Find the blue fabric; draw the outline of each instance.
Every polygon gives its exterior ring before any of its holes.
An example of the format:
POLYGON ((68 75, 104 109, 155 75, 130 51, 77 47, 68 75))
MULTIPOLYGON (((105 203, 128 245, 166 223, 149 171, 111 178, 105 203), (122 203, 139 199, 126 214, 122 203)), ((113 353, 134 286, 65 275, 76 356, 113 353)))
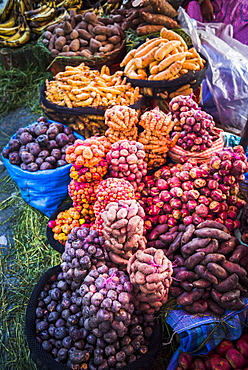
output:
POLYGON ((209 315, 200 316, 190 314, 183 310, 174 310, 169 313, 165 320, 180 337, 180 346, 174 354, 166 370, 172 370, 176 369, 178 357, 180 352, 187 352, 193 355, 203 355, 208 353, 216 347, 223 339, 236 340, 241 336, 245 324, 247 324, 248 318, 247 307, 248 309, 248 298, 244 298, 245 306, 244 310, 234 311, 226 310, 225 315, 221 317, 221 320, 215 316, 209 315))
MULTIPOLYGON (((33 172, 24 171, 19 166, 11 164, 8 159, 7 159, 2 156, 3 163, 7 169, 8 173, 11 178, 17 185, 20 190, 20 194, 24 201, 41 212, 50 217, 62 202, 68 195, 68 186, 70 182, 70 173, 71 163, 53 170, 45 170, 33 172)), ((77 138, 84 139, 84 137, 74 132, 73 133, 77 138)), ((16 134, 11 137, 16 139, 16 134)), ((56 121, 48 120, 51 123, 56 121)), ((4 147, 7 148, 8 144, 4 147)))

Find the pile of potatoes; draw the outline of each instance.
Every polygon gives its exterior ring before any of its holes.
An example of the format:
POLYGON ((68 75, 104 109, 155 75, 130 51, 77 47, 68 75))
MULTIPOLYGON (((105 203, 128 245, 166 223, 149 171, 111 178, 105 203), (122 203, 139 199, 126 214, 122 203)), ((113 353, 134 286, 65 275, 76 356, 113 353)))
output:
POLYGON ((96 13, 89 11, 79 15, 75 10, 71 10, 69 15, 61 22, 48 27, 43 36, 42 42, 49 50, 54 55, 71 57, 74 56, 80 56, 90 58, 97 56, 102 57, 108 53, 121 49, 125 36, 120 26, 108 18, 101 17, 97 17, 96 13))
POLYGON ((143 237, 143 229, 145 213, 143 209, 136 200, 123 200, 116 202, 110 202, 107 206, 104 212, 101 213, 101 217, 103 221, 103 229, 102 233, 105 238, 105 246, 109 254, 111 261, 125 270, 129 259, 138 249, 145 249, 145 240, 143 237))

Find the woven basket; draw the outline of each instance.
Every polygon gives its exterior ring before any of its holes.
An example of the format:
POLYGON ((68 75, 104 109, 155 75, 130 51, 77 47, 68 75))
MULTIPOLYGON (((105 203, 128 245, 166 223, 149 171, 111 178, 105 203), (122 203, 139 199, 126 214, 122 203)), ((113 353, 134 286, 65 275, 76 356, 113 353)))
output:
POLYGON ((142 95, 149 96, 155 99, 164 99, 168 97, 170 100, 173 96, 169 94, 176 93, 176 91, 186 85, 189 85, 193 92, 197 90, 201 84, 202 81, 205 77, 208 69, 209 63, 203 55, 199 53, 201 57, 206 61, 205 65, 203 69, 199 71, 195 70, 190 71, 177 78, 173 80, 158 80, 158 81, 134 79, 127 77, 127 81, 131 83, 135 87, 140 87, 142 95))
MULTIPOLYGON (((47 100, 45 96, 45 85, 42 85, 40 92, 40 104, 43 111, 46 116, 51 119, 69 126, 75 131, 86 138, 99 134, 100 135, 105 135, 105 131, 109 128, 105 124, 104 115, 106 110, 110 106, 87 107, 69 108, 64 106, 60 106, 47 100)), ((143 97, 129 107, 135 109, 139 112, 147 106, 147 101, 146 97, 143 97)))
POLYGON ((105 54, 103 57, 93 56, 90 58, 80 56, 68 57, 56 55, 51 53, 49 54, 50 66, 51 71, 54 76, 59 72, 64 71, 66 66, 71 66, 75 67, 83 63, 93 69, 100 70, 103 65, 105 65, 109 67, 112 74, 111 66, 119 65, 126 53, 125 41, 123 41, 122 45, 117 49, 105 54))

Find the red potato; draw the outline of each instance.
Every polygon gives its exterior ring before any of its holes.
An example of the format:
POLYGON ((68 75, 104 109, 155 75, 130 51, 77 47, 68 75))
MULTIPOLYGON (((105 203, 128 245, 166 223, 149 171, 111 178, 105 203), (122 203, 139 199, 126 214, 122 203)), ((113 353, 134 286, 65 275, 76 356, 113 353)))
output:
POLYGON ((182 237, 181 241, 182 245, 186 244, 187 243, 192 239, 195 229, 195 225, 191 224, 187 226, 185 231, 182 237))
POLYGON ((190 370, 191 368, 193 357, 189 354, 185 352, 181 352, 179 355, 178 360, 178 366, 179 366, 184 370, 190 370))
POLYGON ((231 238, 231 235, 226 232, 225 231, 213 228, 208 228, 206 227, 201 229, 195 230, 194 234, 198 237, 203 238, 215 238, 215 239, 227 241, 228 240, 231 238))
POLYGON ((202 289, 194 288, 191 292, 187 292, 183 293, 177 298, 177 302, 178 304, 183 306, 190 305, 199 300, 203 294, 204 293, 204 289, 202 289))
POLYGON ((197 225, 196 229, 201 229, 206 227, 209 228, 209 227, 211 228, 215 228, 225 231, 227 231, 227 228, 222 224, 213 220, 206 220, 197 225))
POLYGON ((159 235, 166 233, 168 229, 168 225, 166 224, 161 224, 157 226, 156 226, 148 236, 147 239, 151 241, 157 240, 156 239, 160 236, 159 235))
POLYGON ((218 354, 222 357, 223 357, 228 349, 234 348, 234 346, 232 342, 226 339, 222 340, 216 347, 215 350, 217 353, 218 354))
POLYGON ((194 287, 199 288, 207 288, 211 286, 211 282, 208 281, 204 279, 200 279, 198 280, 192 282, 194 283, 192 283, 194 287))
POLYGON ((228 361, 233 369, 243 368, 245 363, 243 355, 237 350, 233 348, 227 350, 225 356, 228 361))
POLYGON ((219 243, 217 239, 212 239, 208 245, 206 247, 197 249, 196 252, 205 252, 207 254, 213 253, 217 251, 219 247, 219 243))
POLYGON ((224 279, 228 277, 228 274, 226 270, 218 264, 213 262, 209 262, 207 265, 207 270, 212 274, 218 278, 220 279, 224 279))
POLYGON ((222 263, 221 261, 221 266, 228 272, 231 274, 234 273, 236 273, 240 278, 245 277, 246 277, 247 273, 245 269, 243 268, 238 264, 233 262, 227 261, 223 261, 222 263))
POLYGON ((220 317, 224 314, 225 310, 216 303, 213 299, 209 298, 205 301, 207 301, 209 310, 216 315, 220 317))
POLYGON ((248 358, 248 338, 246 339, 241 336, 236 343, 236 349, 246 358, 248 358))
POLYGON ((220 357, 220 358, 215 357, 211 357, 209 362, 210 366, 210 370, 230 370, 231 367, 229 363, 226 359, 220 357))
POLYGON ((244 245, 238 245, 233 252, 232 256, 229 259, 230 262, 233 262, 238 263, 242 257, 246 256, 247 254, 248 256, 248 247, 244 245))
POLYGON ((221 298, 221 302, 228 302, 238 299, 240 296, 240 290, 236 290, 238 289, 230 291, 229 291, 225 293, 224 292, 221 298))
POLYGON ((183 246, 181 248, 181 252, 185 254, 189 254, 190 255, 194 253, 196 249, 205 247, 211 240, 210 238, 204 238, 196 237, 198 238, 194 238, 187 243, 183 246))
POLYGON ((172 296, 176 298, 185 291, 182 289, 183 288, 172 286, 170 286, 169 291, 169 292, 172 296))
POLYGON ((229 291, 235 289, 238 283, 239 279, 238 275, 235 273, 233 273, 225 279, 219 283, 215 285, 214 283, 213 287, 218 291, 224 293, 229 291))
POLYGON ((225 261, 226 259, 224 255, 223 254, 215 253, 210 253, 208 254, 207 254, 205 258, 202 260, 201 264, 206 265, 211 262, 217 263, 215 262, 225 261))
POLYGON ((227 241, 223 241, 219 244, 219 248, 217 249, 217 253, 220 253, 226 255, 231 252, 234 251, 235 248, 238 243, 237 237, 233 236, 227 241))
POLYGON ((192 270, 204 259, 205 255, 205 253, 203 252, 198 252, 188 257, 185 261, 185 267, 190 270, 192 270))
POLYGON ((192 282, 190 281, 194 281, 198 279, 199 277, 196 273, 192 271, 182 270, 180 271, 175 275, 175 279, 180 281, 184 281, 186 280, 192 282))
POLYGON ((191 369, 194 370, 206 370, 205 362, 201 359, 199 358, 195 358, 194 360, 193 358, 191 369))
POLYGON ((184 309, 190 313, 192 314, 196 314, 205 313, 207 311, 208 307, 208 305, 206 301, 202 300, 197 300, 199 301, 195 302, 191 305, 184 306, 184 309))

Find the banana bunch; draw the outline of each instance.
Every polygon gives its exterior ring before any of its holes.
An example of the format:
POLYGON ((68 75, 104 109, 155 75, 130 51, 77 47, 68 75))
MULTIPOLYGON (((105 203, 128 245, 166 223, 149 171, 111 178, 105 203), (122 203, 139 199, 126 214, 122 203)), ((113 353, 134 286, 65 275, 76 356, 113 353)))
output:
POLYGON ((31 36, 31 31, 29 26, 25 18, 21 16, 21 20, 20 20, 18 25, 12 27, 8 26, 11 25, 13 21, 12 19, 9 19, 9 21, 0 24, 0 47, 4 47, 15 48, 25 45, 30 40, 31 36))
POLYGON ((32 32, 40 34, 45 28, 56 23, 59 23, 65 19, 65 18, 68 14, 67 10, 64 8, 57 8, 54 1, 50 1, 35 9, 27 11, 24 12, 25 17, 28 22, 32 32))

